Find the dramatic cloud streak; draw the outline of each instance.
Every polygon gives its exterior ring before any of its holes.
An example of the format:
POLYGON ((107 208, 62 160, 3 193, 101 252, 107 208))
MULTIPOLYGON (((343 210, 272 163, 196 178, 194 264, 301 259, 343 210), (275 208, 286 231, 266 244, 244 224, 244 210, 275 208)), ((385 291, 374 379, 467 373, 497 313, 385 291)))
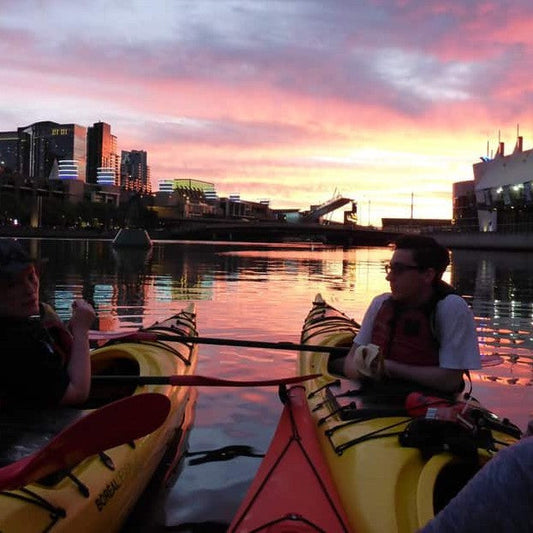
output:
POLYGON ((275 0, 262 2, 251 0, 163 0, 155 1, 96 0, 86 5, 65 0, 2 2, 0 42, 2 88, 0 92, 0 131, 43 120, 88 125, 100 120, 110 123, 122 149, 147 149, 154 180, 185 176, 213 181, 222 195, 237 191, 246 199, 270 198, 274 207, 302 207, 322 202, 337 191, 360 201, 362 222, 378 223, 383 216, 409 216, 412 193, 417 217, 451 217, 451 183, 472 178, 471 166, 484 151, 488 139, 495 148, 499 129, 508 144, 513 143, 518 122, 527 144, 532 141, 533 68, 533 5, 527 0, 456 0, 428 2, 405 0, 330 0, 275 0))

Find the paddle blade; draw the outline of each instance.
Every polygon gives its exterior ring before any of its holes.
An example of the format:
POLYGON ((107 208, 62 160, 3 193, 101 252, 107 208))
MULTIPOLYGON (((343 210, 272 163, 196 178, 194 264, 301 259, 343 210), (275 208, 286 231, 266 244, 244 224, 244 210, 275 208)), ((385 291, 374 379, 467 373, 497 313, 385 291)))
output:
POLYGON ((146 393, 123 398, 91 412, 69 426, 55 437, 42 449, 27 457, 0 469, 0 490, 15 489, 36 481, 57 471, 70 469, 86 458, 100 452, 134 440, 154 431, 164 422, 170 410, 170 401, 166 396, 156 393, 146 393))

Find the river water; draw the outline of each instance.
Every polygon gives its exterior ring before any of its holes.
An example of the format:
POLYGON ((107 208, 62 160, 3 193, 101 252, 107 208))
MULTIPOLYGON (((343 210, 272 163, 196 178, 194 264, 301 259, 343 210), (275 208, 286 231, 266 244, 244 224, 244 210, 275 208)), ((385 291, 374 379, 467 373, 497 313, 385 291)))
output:
MULTIPOLYGON (((200 336, 259 340, 299 342, 301 326, 316 293, 321 293, 325 299, 360 321, 373 295, 389 290, 382 265, 390 258, 390 250, 384 248, 334 249, 312 244, 268 245, 234 243, 156 242, 150 251, 114 251, 109 241, 48 240, 28 240, 34 256, 47 259, 42 268, 41 290, 43 299, 54 305, 63 318, 68 318, 72 298, 85 297, 96 306, 102 329, 125 330, 149 325, 178 311, 190 300, 196 303, 200 336)), ((189 435, 189 457, 184 458, 171 486, 157 495, 140 518, 127 525, 126 531, 223 531, 239 505, 269 443, 282 408, 275 388, 226 389, 200 388, 197 395, 194 423, 189 435), (232 452, 242 445, 243 455, 230 454, 220 461, 193 461, 205 452, 229 447, 232 452)), ((477 318, 484 357, 484 369, 472 373, 474 395, 494 411, 525 428, 532 406, 533 254, 457 251, 452 254, 452 264, 445 276, 470 303, 477 318)), ((200 345, 197 373, 224 378, 255 379, 287 376, 295 374, 296 352, 235 347, 200 345)))

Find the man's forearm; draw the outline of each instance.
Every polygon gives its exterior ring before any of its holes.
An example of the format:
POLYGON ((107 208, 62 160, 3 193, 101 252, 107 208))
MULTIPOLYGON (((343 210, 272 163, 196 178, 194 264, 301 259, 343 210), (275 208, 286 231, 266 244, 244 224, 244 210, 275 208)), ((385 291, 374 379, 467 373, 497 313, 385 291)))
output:
POLYGON ((420 366, 410 365, 391 360, 385 360, 385 373, 388 377, 393 378, 414 381, 426 387, 437 389, 446 392, 456 392, 461 388, 463 370, 448 369, 432 366, 420 366))
POLYGON ((331 356, 328 362, 328 371, 333 374, 346 377, 350 377, 354 379, 359 376, 352 375, 349 371, 347 372, 346 366, 349 365, 349 361, 353 358, 355 351, 359 345, 354 343, 350 348, 350 349, 346 356, 337 357, 334 360, 331 356))
POLYGON ((91 373, 88 337, 87 332, 81 333, 74 333, 70 360, 67 369, 68 374, 70 379, 70 383, 61 401, 62 404, 77 403, 81 403, 87 399, 90 391, 90 377, 91 373))

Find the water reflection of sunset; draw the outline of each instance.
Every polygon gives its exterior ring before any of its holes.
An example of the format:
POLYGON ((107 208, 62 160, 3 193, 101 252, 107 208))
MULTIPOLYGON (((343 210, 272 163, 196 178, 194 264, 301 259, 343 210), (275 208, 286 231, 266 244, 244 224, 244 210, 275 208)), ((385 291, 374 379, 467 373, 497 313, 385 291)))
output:
MULTIPOLYGON (((382 265, 391 257, 389 249, 314 249, 307 245, 297 249, 271 246, 247 248, 241 243, 155 243, 151 257, 128 261, 114 256, 109 242, 38 241, 33 244, 35 255, 50 258, 42 284, 43 296, 67 315, 71 298, 80 295, 94 299, 100 316, 112 316, 112 329, 128 329, 162 319, 180 310, 186 301, 194 301, 197 309, 199 334, 205 337, 298 343, 303 322, 317 293, 356 320, 361 320, 372 297, 389 290, 382 265)), ((454 254, 452 264, 446 275, 473 308, 478 323, 484 366, 481 370, 472 372, 473 396, 496 413, 525 428, 533 402, 532 372, 533 360, 530 356, 531 306, 533 299, 528 270, 529 258, 507 254, 454 254)), ((235 445, 245 445, 261 452, 267 449, 282 407, 275 387, 232 389, 201 387, 198 391, 194 428, 190 436, 190 450, 209 450, 235 445)), ((247 456, 230 461, 232 483, 220 463, 183 470, 167 501, 167 519, 173 524, 197 518, 184 515, 183 502, 199 502, 198 495, 213 496, 218 503, 225 494, 224 505, 217 509, 227 519, 240 500, 259 460, 247 456)), ((297 352, 225 346, 200 345, 197 372, 203 375, 234 379, 261 379, 295 375, 297 352)), ((202 503, 200 514, 205 517, 206 507, 202 503)))
POLYGON ((523 358, 516 356, 502 356, 502 363, 492 367, 484 367, 483 372, 475 373, 473 379, 483 382, 490 382, 504 386, 524 386, 529 387, 533 386, 533 360, 531 357, 523 358))

